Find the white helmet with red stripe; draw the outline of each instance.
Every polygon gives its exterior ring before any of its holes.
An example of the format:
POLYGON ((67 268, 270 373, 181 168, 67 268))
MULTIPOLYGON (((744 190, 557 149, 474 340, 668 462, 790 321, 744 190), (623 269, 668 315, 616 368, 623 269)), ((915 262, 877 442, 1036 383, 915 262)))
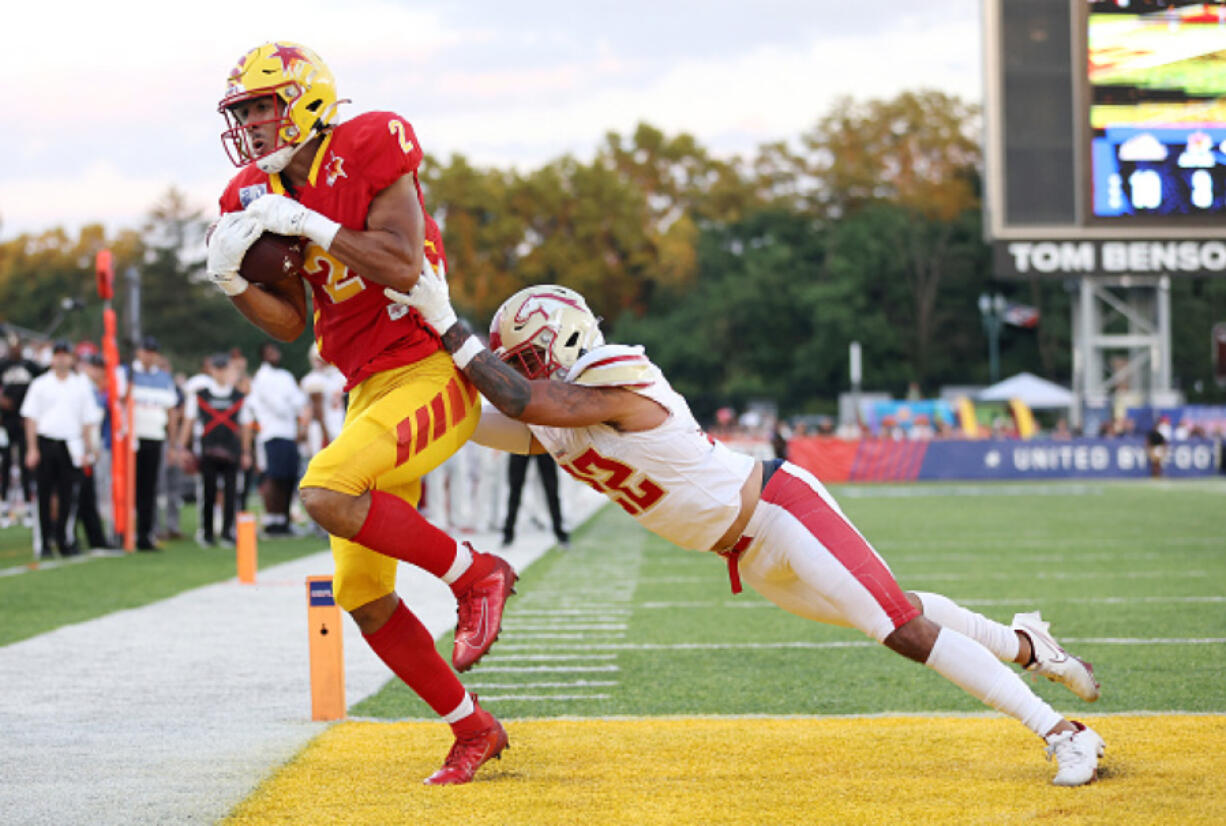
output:
POLYGON ((585 353, 603 344, 604 340, 599 328, 599 319, 591 312, 582 296, 574 290, 558 285, 538 285, 521 290, 504 302, 495 314, 491 323, 489 347, 496 355, 529 378, 564 378, 568 369, 585 353))

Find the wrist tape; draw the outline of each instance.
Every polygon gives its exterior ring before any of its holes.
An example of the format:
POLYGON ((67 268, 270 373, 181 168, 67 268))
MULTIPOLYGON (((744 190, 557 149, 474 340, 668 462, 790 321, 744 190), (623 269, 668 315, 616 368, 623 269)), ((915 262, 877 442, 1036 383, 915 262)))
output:
POLYGON ((453 360, 457 367, 463 370, 471 362, 473 358, 485 348, 481 341, 474 335, 470 334, 460 348, 452 354, 453 360))

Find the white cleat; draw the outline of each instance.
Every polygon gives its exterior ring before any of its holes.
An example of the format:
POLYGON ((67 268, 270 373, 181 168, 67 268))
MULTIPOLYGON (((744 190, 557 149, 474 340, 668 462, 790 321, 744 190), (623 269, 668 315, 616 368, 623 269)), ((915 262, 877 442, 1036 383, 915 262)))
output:
POLYGON ((1021 631, 1030 639, 1033 652, 1033 662, 1025 669, 1041 675, 1052 681, 1062 683, 1083 700, 1093 703, 1100 695, 1100 685, 1094 677, 1092 665, 1070 654, 1062 648, 1048 630, 1051 623, 1043 621, 1039 611, 1015 614, 1012 626, 1014 630, 1021 631))
POLYGON ((1105 750, 1105 742, 1096 732, 1077 721, 1070 721, 1076 727, 1076 731, 1066 731, 1046 737, 1047 746, 1046 753, 1049 761, 1054 757, 1058 765, 1058 771, 1052 781, 1053 785, 1064 786, 1078 786, 1090 783, 1097 779, 1097 765, 1105 750))

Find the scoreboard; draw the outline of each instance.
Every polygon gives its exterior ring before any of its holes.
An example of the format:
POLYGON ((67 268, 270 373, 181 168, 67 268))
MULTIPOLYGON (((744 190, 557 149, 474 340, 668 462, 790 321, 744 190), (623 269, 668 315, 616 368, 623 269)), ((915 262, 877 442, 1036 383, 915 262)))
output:
POLYGON ((1087 19, 1087 77, 1089 88, 1090 165, 1092 172, 1092 215, 1108 219, 1127 216, 1226 215, 1226 21, 1226 4, 1171 5, 1162 10, 1146 9, 1140 3, 1092 3, 1087 19))
POLYGON ((1130 250, 1130 260, 1159 262, 1147 274, 1226 275, 1226 127, 1226 0, 1208 3, 1185 0, 983 0, 985 79, 985 231, 994 247, 998 277, 1014 277, 1038 273, 1062 277, 1120 272, 1120 249, 1130 250), (1162 267, 1162 260, 1178 260, 1178 267, 1162 267))

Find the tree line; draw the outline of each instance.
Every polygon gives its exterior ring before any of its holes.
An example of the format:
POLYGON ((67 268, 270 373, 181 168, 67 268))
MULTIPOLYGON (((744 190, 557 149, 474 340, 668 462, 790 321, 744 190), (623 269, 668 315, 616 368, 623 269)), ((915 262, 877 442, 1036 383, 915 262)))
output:
MULTIPOLYGON (((579 289, 601 317, 608 340, 643 344, 704 419, 717 407, 769 398, 785 414, 832 412, 838 393, 849 389, 848 346, 854 340, 863 346, 863 388, 902 395, 913 383, 931 395, 943 384, 985 384, 988 380, 987 342, 976 302, 982 292, 1000 292, 1041 312, 1036 329, 1006 328, 1000 343, 1002 377, 1024 369, 1067 384, 1071 374, 1070 285, 1059 281, 995 282, 982 226, 979 107, 938 91, 920 89, 886 100, 841 99, 796 139, 761 146, 751 157, 716 158, 688 133, 670 135, 643 123, 630 134, 608 133, 588 161, 565 155, 528 172, 473 166, 463 155, 426 159, 420 172, 429 208, 443 227, 456 308, 482 330, 501 301, 525 285, 553 282, 579 289)), ((98 339, 101 307, 93 288, 92 254, 104 244, 113 249, 119 283, 130 270, 142 284, 141 323, 187 371, 208 353, 237 346, 252 356, 263 335, 240 317, 205 279, 203 233, 210 218, 172 189, 151 209, 146 225, 107 238, 101 226, 87 226, 74 238, 60 228, 0 243, 0 305, 6 322, 40 331, 62 314, 58 335, 98 339), (60 304, 67 297, 83 299, 84 308, 63 315, 60 304)), ((1226 401, 1213 379, 1208 335, 1214 321, 1226 319, 1226 279, 1174 279, 1172 290, 1174 372, 1191 401, 1226 401)), ((286 348, 287 361, 305 371, 309 336, 286 348)), ((129 312, 119 291, 115 304, 123 325, 129 312)))

